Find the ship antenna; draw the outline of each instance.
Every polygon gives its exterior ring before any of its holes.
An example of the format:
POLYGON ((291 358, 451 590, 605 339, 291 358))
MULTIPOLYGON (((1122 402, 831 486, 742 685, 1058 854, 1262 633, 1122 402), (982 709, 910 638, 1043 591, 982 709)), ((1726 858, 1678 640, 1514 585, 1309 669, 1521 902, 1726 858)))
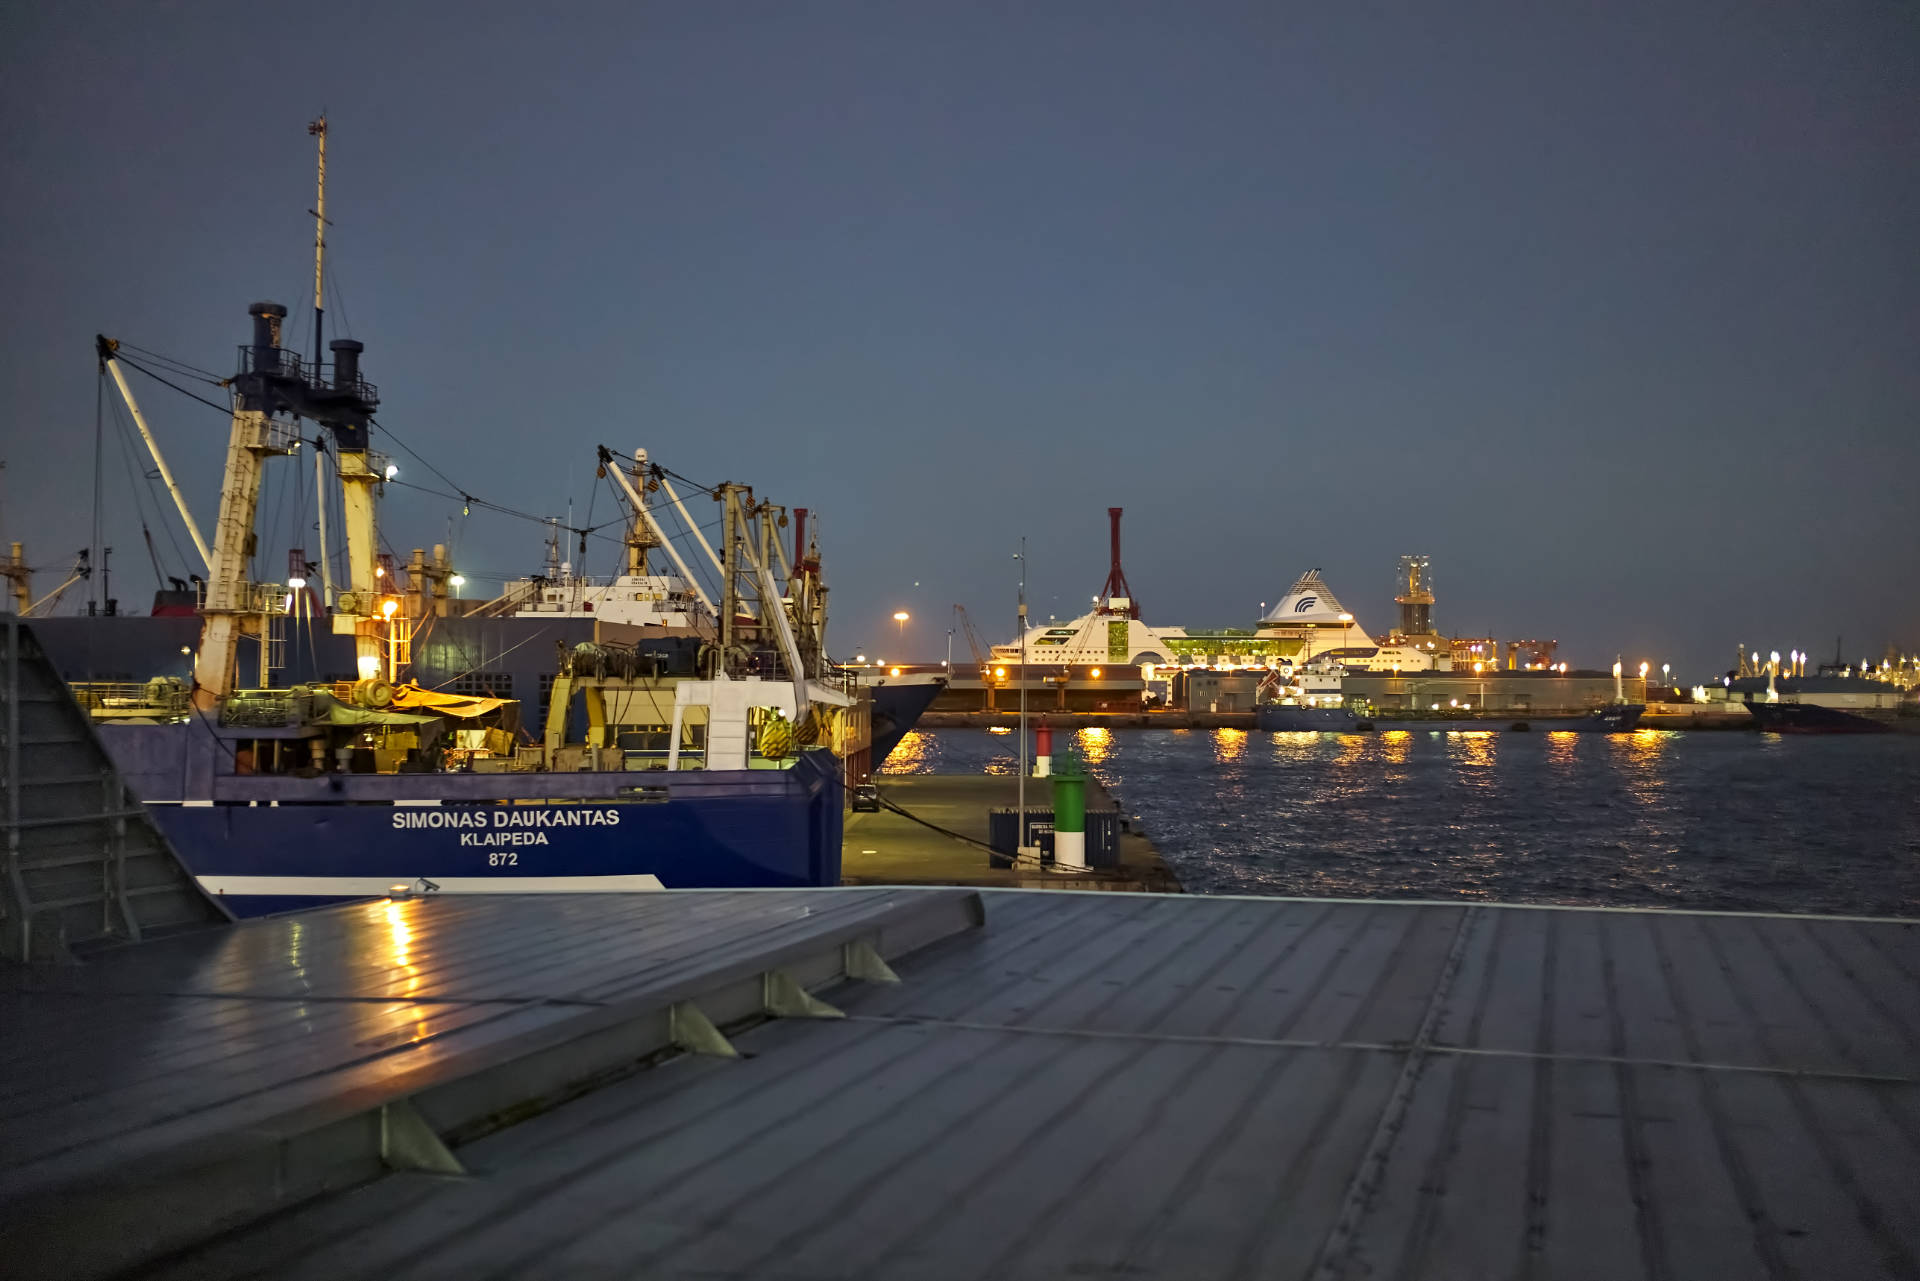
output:
POLYGON ((314 294, 314 332, 315 372, 317 377, 323 360, 323 279, 326 219, 325 210, 327 120, 324 113, 308 125, 308 133, 317 139, 317 164, 316 207, 309 211, 316 219, 314 294))

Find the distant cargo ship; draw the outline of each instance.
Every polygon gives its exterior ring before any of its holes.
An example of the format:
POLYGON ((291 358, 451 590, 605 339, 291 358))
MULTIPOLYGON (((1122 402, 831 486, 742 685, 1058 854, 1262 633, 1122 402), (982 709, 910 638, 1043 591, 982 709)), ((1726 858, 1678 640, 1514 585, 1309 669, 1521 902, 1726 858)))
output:
POLYGON ((1342 688, 1343 671, 1337 661, 1325 657, 1303 665, 1286 664, 1274 670, 1258 686, 1255 710, 1255 728, 1276 732, 1350 731, 1359 727, 1359 719, 1345 703, 1342 688))
POLYGON ((1897 686, 1859 676, 1822 673, 1814 676, 1745 677, 1729 685, 1729 697, 1741 701, 1762 731, 1786 733, 1882 733, 1899 731, 1920 732, 1920 707, 1897 686))
POLYGON ((1517 730, 1554 732, 1624 733, 1637 729, 1646 707, 1641 704, 1609 704, 1581 713, 1560 713, 1541 715, 1510 711, 1471 711, 1435 713, 1427 717, 1411 716, 1403 713, 1369 720, 1363 723, 1374 729, 1431 729, 1452 725, 1463 725, 1482 730, 1517 730))

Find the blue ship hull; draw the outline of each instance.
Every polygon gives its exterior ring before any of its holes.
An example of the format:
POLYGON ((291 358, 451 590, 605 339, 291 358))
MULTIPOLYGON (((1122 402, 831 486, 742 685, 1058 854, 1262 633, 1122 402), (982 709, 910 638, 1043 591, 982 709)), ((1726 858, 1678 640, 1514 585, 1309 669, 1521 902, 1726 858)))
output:
POLYGON ((412 894, 638 891, 647 889, 830 886, 839 884, 843 804, 839 763, 827 751, 804 751, 793 768, 729 771, 275 776, 222 774, 218 754, 226 749, 202 722, 177 725, 102 725, 101 740, 188 870, 239 917, 401 891, 412 894))

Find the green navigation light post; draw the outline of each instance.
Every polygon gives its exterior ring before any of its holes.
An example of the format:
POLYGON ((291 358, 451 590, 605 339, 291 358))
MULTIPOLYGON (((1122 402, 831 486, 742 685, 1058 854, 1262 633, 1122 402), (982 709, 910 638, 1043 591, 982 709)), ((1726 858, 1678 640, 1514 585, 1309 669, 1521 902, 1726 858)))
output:
POLYGON ((1068 873, 1086 871, 1085 802, 1086 777, 1081 757, 1069 738, 1058 758, 1059 763, 1051 777, 1054 818, 1054 867, 1056 871, 1068 873))

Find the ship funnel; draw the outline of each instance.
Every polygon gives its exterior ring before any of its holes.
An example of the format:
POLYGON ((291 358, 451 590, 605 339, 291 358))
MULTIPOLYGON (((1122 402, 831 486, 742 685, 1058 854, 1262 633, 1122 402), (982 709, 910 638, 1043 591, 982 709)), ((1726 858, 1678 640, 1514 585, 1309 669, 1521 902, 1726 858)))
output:
MULTIPOLYGON (((278 303, 264 301, 251 304, 249 313, 253 320, 252 342, 245 354, 242 372, 276 376, 282 372, 280 351, 282 322, 288 310, 278 303)), ((242 394, 249 408, 264 408, 271 412, 272 406, 259 386, 253 386, 251 395, 242 394)))
POLYGON ((261 301, 251 305, 248 311, 254 322, 252 345, 256 350, 278 348, 281 344, 281 321, 287 314, 287 309, 283 305, 269 301, 261 301))
POLYGON ((335 339, 328 344, 334 356, 334 388, 350 390, 360 381, 359 360, 365 344, 353 339, 335 339))
POLYGON ((1140 617, 1139 607, 1132 597, 1121 563, 1121 521, 1123 508, 1109 507, 1108 512, 1110 523, 1110 571, 1098 601, 1099 610, 1104 613, 1119 613, 1135 619, 1140 617))

